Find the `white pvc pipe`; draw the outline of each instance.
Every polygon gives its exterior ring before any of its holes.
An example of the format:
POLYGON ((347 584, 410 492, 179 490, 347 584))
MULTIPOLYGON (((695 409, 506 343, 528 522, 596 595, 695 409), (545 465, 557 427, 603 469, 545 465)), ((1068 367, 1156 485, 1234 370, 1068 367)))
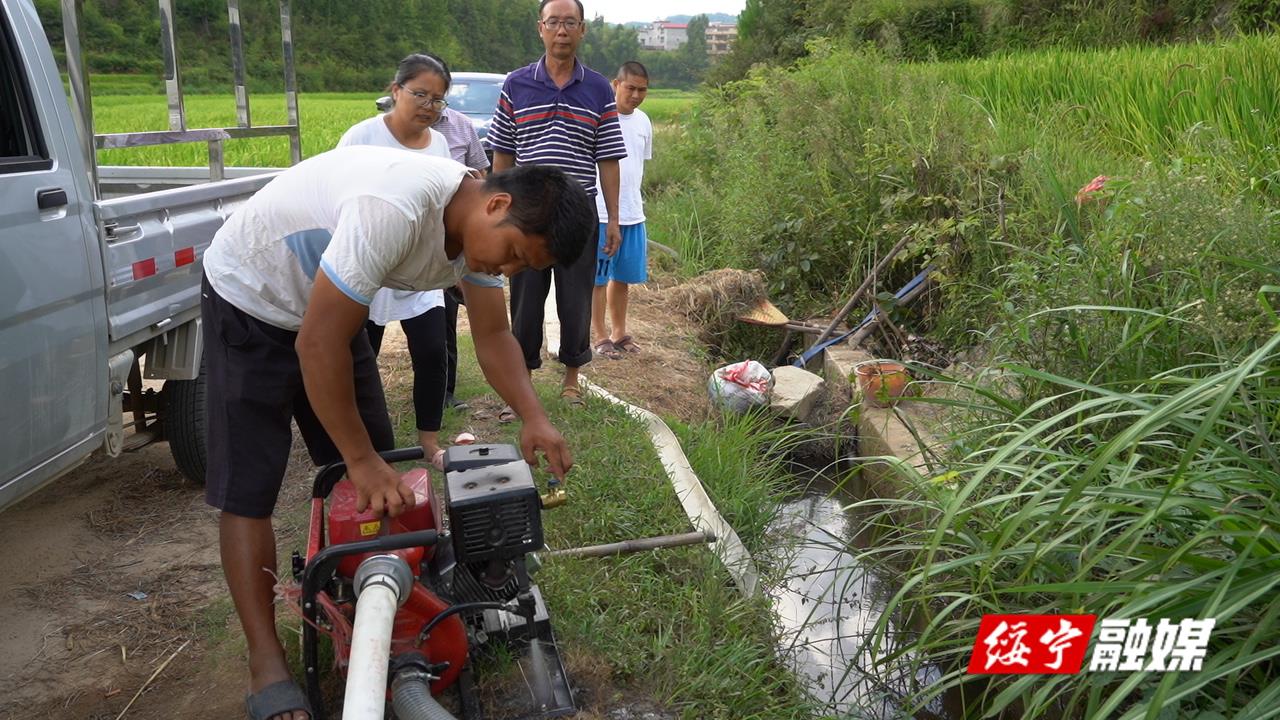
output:
POLYGON ((749 553, 734 530, 717 510, 683 452, 678 439, 661 418, 649 411, 622 400, 582 377, 582 382, 589 392, 621 407, 631 415, 646 424, 654 446, 680 502, 692 524, 699 530, 713 534, 716 539, 711 545, 711 549, 720 560, 735 582, 741 594, 748 597, 755 595, 759 588, 759 574, 749 553))
POLYGON ((382 720, 384 716, 391 637, 393 622, 399 603, 394 578, 382 574, 387 583, 367 581, 358 597, 342 717, 346 720, 382 720))

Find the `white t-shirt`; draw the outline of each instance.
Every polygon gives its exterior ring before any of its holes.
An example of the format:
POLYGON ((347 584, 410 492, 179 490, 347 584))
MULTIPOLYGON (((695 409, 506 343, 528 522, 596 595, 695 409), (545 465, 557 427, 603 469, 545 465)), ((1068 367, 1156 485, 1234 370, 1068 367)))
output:
MULTIPOLYGON (((653 132, 651 121, 645 113, 638 108, 628 115, 618 113, 619 120, 627 153, 626 157, 619 160, 620 183, 619 194, 619 221, 621 225, 635 225, 645 221, 641 191, 643 177, 644 161, 652 158, 653 132)), ((603 197, 603 192, 597 176, 596 202, 600 223, 607 223, 608 216, 603 197)))
MULTIPOLYGON (((383 288, 375 294, 369 306, 369 319, 379 325, 386 325, 390 322, 416 317, 436 307, 442 307, 444 303, 443 291, 434 290, 423 293, 383 288)), ((447 139, 439 132, 428 128, 431 140, 427 148, 411 148, 400 143, 391 132, 385 120, 385 115, 378 115, 362 121, 351 127, 340 139, 338 147, 354 145, 367 145, 389 147, 432 156, 450 158, 447 139)))
POLYGON ((442 134, 428 127, 428 132, 431 138, 430 144, 424 148, 411 148, 400 143, 391 132, 385 120, 385 114, 368 118, 355 124, 345 132, 339 141, 337 147, 353 145, 370 145, 388 147, 419 153, 448 158, 450 157, 448 143, 442 134))
POLYGON ((464 278, 479 286, 502 287, 501 278, 468 271, 463 253, 451 260, 445 254, 444 212, 469 170, 453 160, 379 147, 345 147, 315 156, 282 172, 235 211, 216 234, 204 258, 204 270, 215 290, 227 301, 253 317, 283 329, 299 330, 318 268, 347 296, 366 306, 380 287, 417 291, 448 288, 464 278))

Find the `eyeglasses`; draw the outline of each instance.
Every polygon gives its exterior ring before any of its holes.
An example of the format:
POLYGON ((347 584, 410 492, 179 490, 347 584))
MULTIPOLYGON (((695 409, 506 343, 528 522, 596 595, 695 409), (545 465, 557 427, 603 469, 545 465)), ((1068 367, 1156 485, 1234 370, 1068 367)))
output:
POLYGON ((565 19, 563 20, 556 18, 549 19, 540 21, 544 27, 553 31, 557 31, 562 27, 567 31, 573 31, 586 23, 576 19, 565 19))
POLYGON ((402 83, 400 87, 413 97, 415 103, 420 107, 425 109, 428 108, 440 111, 444 110, 449 104, 445 99, 432 99, 429 93, 413 90, 408 90, 402 83))

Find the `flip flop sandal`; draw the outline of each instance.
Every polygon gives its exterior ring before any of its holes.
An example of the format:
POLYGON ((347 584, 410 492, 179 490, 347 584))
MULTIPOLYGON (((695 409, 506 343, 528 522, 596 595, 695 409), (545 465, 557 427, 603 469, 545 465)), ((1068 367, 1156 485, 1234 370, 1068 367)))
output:
POLYGON ((274 717, 296 711, 305 711, 309 718, 314 716, 310 706, 302 690, 295 681, 289 679, 279 681, 263 688, 259 692, 246 695, 246 710, 251 720, 268 720, 274 717))
POLYGON ((622 358, 622 354, 618 347, 612 342, 608 340, 603 340, 593 345, 593 352, 608 359, 615 360, 622 358))
POLYGON ((576 387, 564 387, 561 391, 560 396, 567 404, 573 407, 585 407, 586 403, 583 397, 581 389, 576 387))
POLYGON ((630 353, 637 353, 641 352, 641 347, 633 340, 632 336, 627 335, 616 341, 613 342, 614 347, 621 352, 630 353))
POLYGON ((498 422, 504 424, 508 424, 513 422, 518 419, 518 416, 510 406, 504 406, 497 416, 498 422))
POLYGON ((444 471, 444 467, 445 449, 439 449, 432 457, 430 462, 433 467, 442 472, 444 471))

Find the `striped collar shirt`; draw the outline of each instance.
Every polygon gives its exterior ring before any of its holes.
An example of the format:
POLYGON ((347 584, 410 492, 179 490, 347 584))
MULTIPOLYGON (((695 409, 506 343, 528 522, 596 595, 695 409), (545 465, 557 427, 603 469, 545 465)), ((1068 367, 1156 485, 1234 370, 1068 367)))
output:
POLYGON ((564 87, 558 87, 546 71, 545 56, 535 63, 511 72, 506 79, 487 138, 492 150, 514 155, 516 165, 539 164, 557 167, 579 180, 590 196, 595 194, 597 162, 625 158, 626 150, 619 122, 613 89, 603 76, 575 60, 573 76, 564 87))
POLYGON ((471 120, 464 114, 451 108, 446 107, 432 128, 442 134, 446 140, 451 158, 475 170, 486 170, 490 165, 471 120))

